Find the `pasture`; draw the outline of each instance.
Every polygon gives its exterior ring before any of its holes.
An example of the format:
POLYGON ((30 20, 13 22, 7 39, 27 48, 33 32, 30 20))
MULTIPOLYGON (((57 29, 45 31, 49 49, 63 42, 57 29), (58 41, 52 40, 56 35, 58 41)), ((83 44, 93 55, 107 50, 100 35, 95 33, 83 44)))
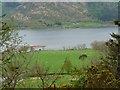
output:
MULTIPOLYGON (((96 51, 92 49, 86 49, 84 50, 69 50, 65 51, 61 50, 50 50, 38 51, 30 52, 27 54, 26 54, 29 60, 30 60, 29 67, 32 67, 36 65, 44 66, 44 68, 49 68, 49 72, 59 72, 62 66, 63 65, 66 58, 70 60, 73 67, 83 67, 83 66, 85 67, 91 64, 91 61, 95 61, 94 62, 98 60, 100 57, 101 59, 101 53, 96 51), (81 54, 85 54, 88 56, 84 59, 79 59, 79 57, 81 54)), ((21 60, 22 62, 22 59, 21 60)))
MULTIPOLYGON (((86 49, 84 50, 69 50, 65 51, 61 50, 50 50, 38 51, 30 52, 26 54, 29 60, 30 60, 29 67, 31 68, 37 65, 39 65, 45 68, 49 68, 48 74, 49 73, 59 73, 59 72, 61 69, 62 65, 63 65, 66 58, 67 58, 71 61, 72 67, 77 67, 78 69, 78 66, 80 70, 84 67, 89 66, 93 60, 93 62, 98 62, 96 61, 100 60, 102 54, 101 53, 96 51, 92 49, 86 49), (79 59, 79 56, 83 54, 85 54, 88 56, 84 59, 79 59)), ((24 84, 24 87, 28 87, 35 88, 39 87, 40 84, 41 86, 41 83, 39 79, 34 79, 36 80, 30 79, 29 78, 32 78, 37 77, 31 73, 34 73, 32 72, 29 73, 31 74, 27 76, 32 76, 28 78, 29 79, 24 79, 22 82, 22 84, 24 84)), ((69 81, 73 78, 72 77, 69 73, 68 75, 58 75, 61 77, 54 83, 58 86, 60 86, 64 84, 68 84, 72 83, 69 81)), ((20 84, 16 87, 23 87, 23 85, 20 84)), ((50 79, 54 78, 55 76, 51 77, 50 79)), ((66 72, 65 70, 64 72, 66 72)), ((53 80, 49 80, 51 81, 53 80)))

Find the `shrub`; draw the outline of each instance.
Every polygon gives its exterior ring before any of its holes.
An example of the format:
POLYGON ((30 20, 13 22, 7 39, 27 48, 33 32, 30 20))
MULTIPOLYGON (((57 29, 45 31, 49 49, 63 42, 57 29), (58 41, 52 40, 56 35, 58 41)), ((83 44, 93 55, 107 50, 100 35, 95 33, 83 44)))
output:
POLYGON ((97 65, 93 65, 89 67, 87 74, 88 78, 85 83, 85 86, 83 87, 88 88, 117 88, 118 82, 118 81, 115 77, 115 76, 111 71, 107 69, 105 64, 103 63, 101 63, 97 65))
POLYGON ((107 51, 107 47, 105 43, 105 41, 95 41, 91 43, 91 47, 96 50, 103 52, 106 52, 107 51))
POLYGON ((70 72, 72 68, 72 64, 69 58, 66 57, 66 58, 62 67, 63 69, 64 70, 69 73, 70 72))
POLYGON ((84 86, 84 82, 86 81, 87 77, 87 75, 84 75, 82 72, 80 76, 80 73, 75 74, 77 75, 73 75, 73 78, 71 80, 72 87, 79 88, 83 88, 84 86))

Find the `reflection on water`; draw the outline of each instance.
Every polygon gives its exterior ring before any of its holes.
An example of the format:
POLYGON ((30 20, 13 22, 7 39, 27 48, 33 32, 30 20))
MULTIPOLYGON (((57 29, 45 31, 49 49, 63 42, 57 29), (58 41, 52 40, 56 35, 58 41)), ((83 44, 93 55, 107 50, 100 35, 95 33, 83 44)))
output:
POLYGON ((58 29, 54 30, 21 30, 20 29, 19 34, 23 36, 24 34, 25 36, 23 40, 23 42, 25 42, 31 45, 43 45, 47 46, 46 49, 63 49, 63 45, 65 47, 71 47, 76 46, 76 45, 85 43, 88 48, 90 47, 91 42, 92 42, 96 40, 100 41, 103 40, 108 40, 110 37, 110 33, 115 32, 113 33, 117 33, 118 32, 118 28, 116 27, 109 27, 105 28, 86 28, 70 29, 66 29, 62 30, 58 29))

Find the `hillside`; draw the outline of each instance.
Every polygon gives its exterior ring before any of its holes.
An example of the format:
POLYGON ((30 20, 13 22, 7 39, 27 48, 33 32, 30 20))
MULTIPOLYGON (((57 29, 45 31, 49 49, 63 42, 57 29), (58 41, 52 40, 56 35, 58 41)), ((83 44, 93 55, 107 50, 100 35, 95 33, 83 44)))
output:
POLYGON ((45 2, 30 2, 28 3, 22 2, 16 3, 18 2, 9 2, 5 3, 5 1, 2 6, 3 14, 6 14, 6 19, 9 21, 14 20, 14 21, 18 27, 35 28, 42 28, 59 27, 63 27, 67 28, 71 27, 87 27, 87 25, 85 26, 85 24, 88 24, 89 27, 93 21, 93 24, 100 26, 101 26, 111 21, 117 19, 118 15, 118 7, 117 3, 97 3, 97 2, 95 3, 91 2, 87 3, 83 2, 82 3, 78 2, 56 2, 58 3, 52 2, 47 3, 45 2), (97 23, 99 24, 96 24, 97 23))

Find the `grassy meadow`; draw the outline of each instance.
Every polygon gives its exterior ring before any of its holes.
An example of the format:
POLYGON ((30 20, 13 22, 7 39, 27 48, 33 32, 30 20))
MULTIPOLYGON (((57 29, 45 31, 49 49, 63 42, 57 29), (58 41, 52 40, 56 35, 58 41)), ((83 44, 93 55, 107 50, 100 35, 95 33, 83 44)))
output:
POLYGON ((29 66, 31 67, 37 65, 41 65, 45 67, 50 69, 49 72, 56 72, 60 71, 61 68, 64 63, 64 62, 66 58, 70 60, 72 64, 73 68, 75 65, 75 67, 79 66, 77 67, 81 67, 85 66, 90 65, 92 59, 93 62, 93 58, 95 62, 95 58, 97 61, 101 56, 100 52, 98 52, 94 50, 90 49, 85 49, 87 50, 65 50, 67 51, 59 50, 50 50, 40 51, 30 52, 28 53, 28 57, 30 57, 29 60, 30 58, 30 62, 29 66), (87 58, 83 60, 80 60, 79 57, 82 54, 86 54, 87 56, 87 58), (29 56, 30 55, 32 56, 29 56))
MULTIPOLYGON (((35 65, 39 65, 46 68, 48 67, 49 69, 48 73, 56 73, 60 71, 62 66, 63 66, 65 59, 67 58, 71 61, 72 65, 72 67, 76 67, 80 69, 82 69, 82 68, 90 65, 92 61, 95 62, 96 62, 103 56, 101 56, 102 54, 101 53, 96 51, 92 49, 86 49, 84 50, 65 50, 67 51, 61 50, 52 50, 36 51, 27 53, 30 60, 29 67, 34 67, 35 65), (83 60, 80 60, 79 57, 82 54, 86 54, 87 56, 87 58, 83 60), (29 56, 30 55, 32 56, 29 56)), ((41 86, 41 81, 38 79, 32 80, 34 79, 26 79, 22 81, 22 84, 19 84, 18 87, 23 87, 23 83, 25 85, 24 87, 38 88, 39 86, 40 84, 41 86)), ((68 75, 60 75, 60 76, 56 82, 54 83, 58 86, 60 86, 64 84, 70 84, 71 82, 72 77, 69 73, 68 75)), ((35 76, 31 74, 31 75, 28 76, 35 77, 37 76, 35 76)), ((53 78, 56 76, 51 76, 51 78, 53 78)), ((49 80, 53 81, 50 79, 49 79, 49 80)), ((66 72, 65 70, 64 72, 66 72)), ((31 71, 30 73, 32 73, 31 71)))

